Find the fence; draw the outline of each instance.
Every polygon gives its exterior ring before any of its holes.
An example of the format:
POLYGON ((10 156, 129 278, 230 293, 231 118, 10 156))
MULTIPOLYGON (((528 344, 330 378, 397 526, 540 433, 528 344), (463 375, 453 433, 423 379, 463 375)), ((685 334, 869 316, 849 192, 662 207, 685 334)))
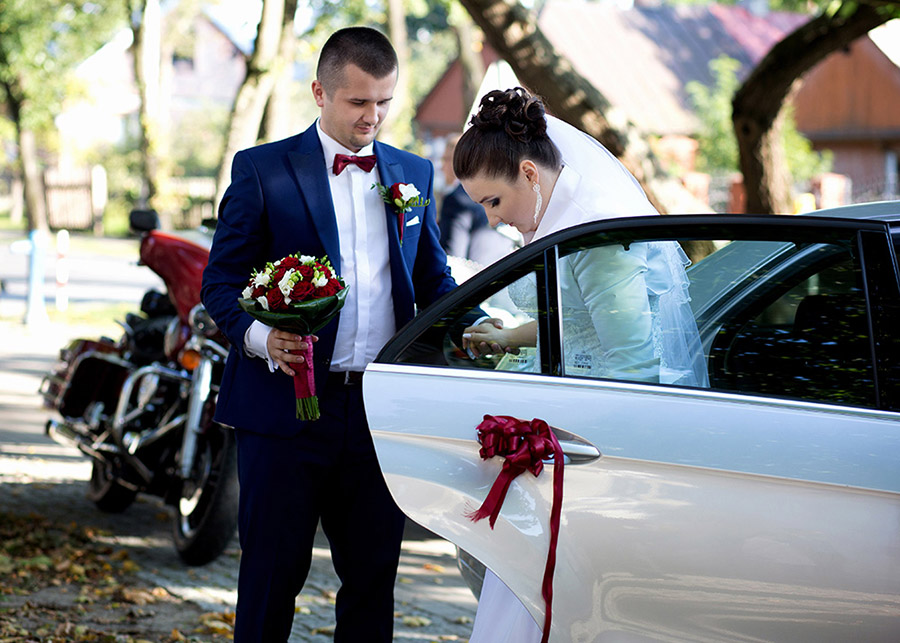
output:
POLYGON ((59 168, 49 168, 43 173, 48 222, 51 229, 85 230, 102 235, 103 227, 103 215, 108 199, 106 172, 101 165, 90 168, 63 169, 59 168))

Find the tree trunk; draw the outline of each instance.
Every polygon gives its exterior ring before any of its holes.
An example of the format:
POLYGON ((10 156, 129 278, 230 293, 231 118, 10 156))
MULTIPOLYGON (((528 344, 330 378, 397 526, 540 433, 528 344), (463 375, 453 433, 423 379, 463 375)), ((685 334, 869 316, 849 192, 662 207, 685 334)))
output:
POLYGON ((7 99, 7 107, 16 129, 17 142, 23 180, 25 206, 28 230, 40 230, 46 232, 49 228, 43 182, 37 148, 35 132, 25 124, 25 99, 18 78, 9 82, 1 80, 7 99))
MULTIPOLYGON (((477 92, 484 77, 485 71, 480 44, 475 37, 475 27, 468 13, 457 18, 452 26, 457 42, 460 61, 463 71, 463 104, 470 107, 477 97, 477 92)), ((460 126, 460 132, 467 123, 463 122, 460 126)))
MULTIPOLYGON (((138 208, 154 207, 158 188, 157 122, 159 89, 158 76, 160 64, 159 55, 159 6, 157 0, 132 0, 128 3, 132 21, 133 47, 133 70, 139 98, 139 160, 142 188, 136 204, 138 208)), ((166 211, 159 212, 164 227, 170 227, 170 220, 166 211)))
POLYGON ((412 107, 409 78, 411 71, 409 63, 410 57, 404 0, 388 0, 388 26, 389 36, 398 57, 398 79, 391 102, 389 119, 381 129, 381 139, 395 146, 408 149, 413 141, 412 122, 412 107))
POLYGON ((827 56, 890 19, 894 14, 871 5, 845 1, 837 11, 820 15, 802 26, 775 45, 756 67, 735 95, 733 102, 733 120, 746 192, 747 211, 751 213, 791 213, 790 178, 778 130, 782 109, 798 79, 827 56))
POLYGON ((292 85, 295 55, 297 41, 295 33, 295 16, 297 9, 298 0, 286 0, 285 5, 278 57, 278 71, 271 95, 267 104, 259 138, 268 141, 280 140, 294 133, 292 114, 293 110, 293 90, 292 85))
POLYGON ((609 101, 575 69, 568 59, 558 54, 553 46, 538 28, 536 15, 514 0, 460 0, 492 46, 511 66, 522 83, 542 97, 551 113, 593 136, 615 155, 641 183, 649 199, 660 212, 666 212, 650 184, 663 174, 647 143, 629 122, 613 126, 606 117, 611 108, 609 101))
POLYGON ((264 0, 253 53, 248 60, 246 76, 236 96, 231 116, 224 150, 217 177, 215 206, 218 207, 230 182, 232 160, 235 153, 256 143, 267 104, 278 76, 279 54, 285 10, 285 0, 264 0))

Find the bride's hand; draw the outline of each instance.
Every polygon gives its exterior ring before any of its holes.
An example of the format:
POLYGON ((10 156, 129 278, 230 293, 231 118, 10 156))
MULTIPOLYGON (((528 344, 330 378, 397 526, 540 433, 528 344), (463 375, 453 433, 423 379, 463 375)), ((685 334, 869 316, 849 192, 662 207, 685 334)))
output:
POLYGON ((510 345, 509 333, 504 329, 502 320, 498 318, 491 318, 477 325, 465 329, 463 335, 463 348, 474 358, 487 354, 496 354, 506 352, 519 353, 518 347, 510 345))

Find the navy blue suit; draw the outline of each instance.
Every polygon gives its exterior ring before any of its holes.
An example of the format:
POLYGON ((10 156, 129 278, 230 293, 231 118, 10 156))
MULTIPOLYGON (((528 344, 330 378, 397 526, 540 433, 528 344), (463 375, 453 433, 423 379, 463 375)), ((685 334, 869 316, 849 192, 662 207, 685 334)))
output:
MULTIPOLYGON (((378 467, 365 419, 360 386, 340 386, 327 378, 337 331, 337 318, 316 334, 314 367, 322 417, 313 423, 296 420, 292 379, 281 372, 270 373, 265 360, 244 354, 244 334, 253 320, 236 305, 253 269, 292 253, 328 257, 339 275, 341 270, 339 240, 323 152, 315 125, 297 136, 239 152, 233 160, 232 181, 222 201, 210 259, 203 278, 202 300, 231 343, 214 419, 236 428, 241 489, 240 528, 242 551, 236 631, 236 643, 285 641, 290 631, 294 599, 302 587, 309 569, 312 543, 319 519, 331 545, 333 562, 343 585, 338 595, 335 642, 391 641, 394 582, 404 519, 390 497, 378 467)), ((433 167, 429 161, 375 141, 377 163, 371 181, 389 185, 397 182, 412 183, 433 203, 406 214, 407 222, 417 216, 421 223, 406 226, 401 247, 395 212, 386 206, 394 314, 398 330, 420 310, 455 286, 440 245, 433 200, 433 167)))

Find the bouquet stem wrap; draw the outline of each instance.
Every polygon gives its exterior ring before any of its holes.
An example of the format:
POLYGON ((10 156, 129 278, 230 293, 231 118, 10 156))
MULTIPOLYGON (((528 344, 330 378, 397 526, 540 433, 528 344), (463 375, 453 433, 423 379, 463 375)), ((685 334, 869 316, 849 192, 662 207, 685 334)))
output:
POLYGON ((543 459, 554 458, 553 495, 550 519, 550 541, 542 585, 542 594, 546 607, 541 643, 548 642, 552 615, 553 578, 560 525, 564 467, 562 450, 556 437, 546 422, 537 418, 527 421, 508 416, 496 416, 486 415, 476 429, 481 447, 479 454, 485 460, 498 455, 505 458, 501 471, 480 508, 468 515, 474 522, 489 516, 490 527, 493 528, 511 483, 519 474, 529 471, 536 477, 543 471, 543 459))
POLYGON ((312 336, 306 334, 303 338, 308 348, 304 351, 293 351, 293 353, 303 355, 305 360, 303 364, 295 365, 293 379, 296 401, 296 418, 303 420, 316 420, 320 417, 320 413, 316 391, 314 376, 313 357, 314 351, 313 347, 312 336))

